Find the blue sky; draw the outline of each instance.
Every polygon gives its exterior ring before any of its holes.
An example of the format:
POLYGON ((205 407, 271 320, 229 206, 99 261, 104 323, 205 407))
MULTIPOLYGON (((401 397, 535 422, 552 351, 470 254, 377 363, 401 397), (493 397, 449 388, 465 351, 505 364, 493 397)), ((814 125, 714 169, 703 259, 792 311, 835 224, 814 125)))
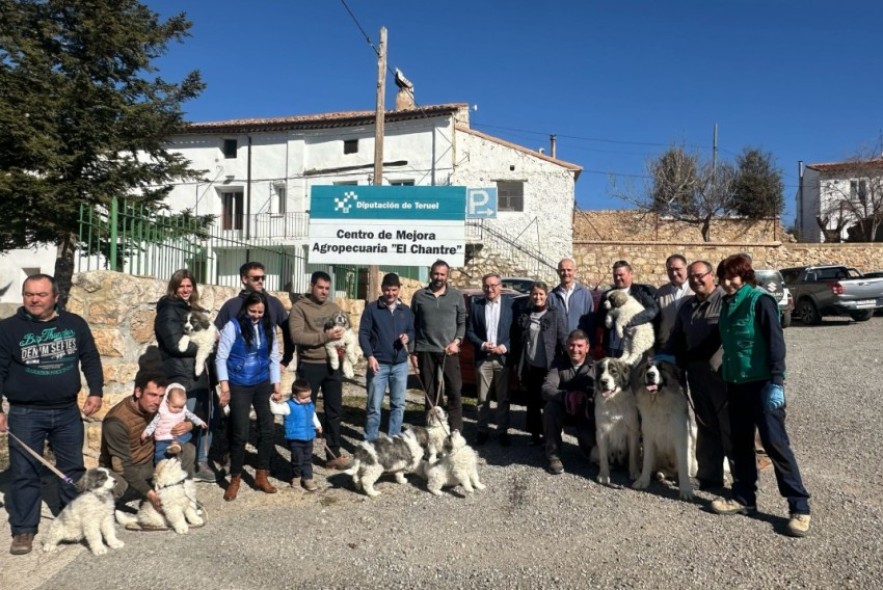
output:
MULTIPOLYGON (((562 1, 484 0, 432 2, 416 0, 346 0, 355 18, 376 46, 381 25, 388 28, 389 68, 399 67, 414 84, 418 105, 463 102, 478 106, 472 117, 473 128, 533 148, 548 147, 550 133, 558 136, 558 157, 585 167, 576 189, 578 205, 586 209, 630 208, 613 193, 644 190, 647 161, 675 143, 710 158, 714 123, 718 123, 719 158, 731 160, 747 145, 771 152, 785 175, 786 221, 793 217, 798 159, 807 163, 837 161, 863 150, 880 150, 883 125, 880 43, 883 3, 879 0, 770 0, 562 1)), ((149 0, 145 3, 165 17, 183 10, 193 23, 192 35, 156 62, 164 78, 179 79, 186 72, 198 68, 208 86, 201 97, 184 105, 189 121, 201 121, 300 114, 375 108, 376 54, 340 0, 215 0, 211 1, 149 0)), ((394 105, 395 85, 387 78, 387 109, 394 105)))

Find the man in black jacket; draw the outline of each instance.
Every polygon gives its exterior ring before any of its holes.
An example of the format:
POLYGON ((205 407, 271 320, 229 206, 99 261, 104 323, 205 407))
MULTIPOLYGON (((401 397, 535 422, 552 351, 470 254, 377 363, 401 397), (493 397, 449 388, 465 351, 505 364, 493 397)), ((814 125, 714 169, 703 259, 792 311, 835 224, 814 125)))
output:
MULTIPOLYGON (((90 389, 82 408, 83 415, 90 416, 100 408, 103 391, 103 374, 100 356, 88 325, 80 316, 57 309, 58 295, 57 285, 52 275, 36 274, 26 279, 23 285, 23 305, 15 315, 0 322, 0 401, 5 395, 10 405, 8 418, 0 409, 0 432, 8 431, 42 456, 45 443, 49 441, 56 459, 56 467, 75 483, 85 472, 82 452, 84 430, 76 398, 81 388, 80 365, 90 389)), ((13 539, 10 552, 15 555, 29 554, 40 520, 41 489, 40 475, 43 466, 16 441, 9 440, 11 483, 6 504, 13 539)), ((76 496, 74 485, 62 482, 58 487, 62 508, 76 496)))

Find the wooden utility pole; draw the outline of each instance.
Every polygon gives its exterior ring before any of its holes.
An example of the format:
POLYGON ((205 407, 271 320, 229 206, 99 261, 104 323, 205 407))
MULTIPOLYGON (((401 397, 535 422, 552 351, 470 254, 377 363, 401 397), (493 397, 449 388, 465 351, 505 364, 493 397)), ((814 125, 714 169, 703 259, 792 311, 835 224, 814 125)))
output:
MULTIPOLYGON (((380 32, 376 96, 375 141, 373 184, 377 186, 383 185, 383 152, 385 113, 385 83, 387 67, 387 31, 386 27, 381 27, 380 32)), ((380 293, 379 265, 371 265, 368 269, 368 283, 366 300, 370 301, 380 293)))

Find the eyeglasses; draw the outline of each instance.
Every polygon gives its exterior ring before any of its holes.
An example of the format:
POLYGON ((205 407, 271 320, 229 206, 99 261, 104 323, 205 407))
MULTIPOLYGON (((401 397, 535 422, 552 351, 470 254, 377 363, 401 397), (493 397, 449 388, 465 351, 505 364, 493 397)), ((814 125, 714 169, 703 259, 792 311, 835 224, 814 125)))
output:
POLYGON ((261 275, 257 276, 252 276, 248 277, 250 281, 257 282, 263 282, 265 279, 265 275, 261 275))
POLYGON ((688 275, 688 279, 692 281, 698 281, 703 279, 703 278, 711 273, 711 271, 705 271, 707 272, 692 274, 688 275))

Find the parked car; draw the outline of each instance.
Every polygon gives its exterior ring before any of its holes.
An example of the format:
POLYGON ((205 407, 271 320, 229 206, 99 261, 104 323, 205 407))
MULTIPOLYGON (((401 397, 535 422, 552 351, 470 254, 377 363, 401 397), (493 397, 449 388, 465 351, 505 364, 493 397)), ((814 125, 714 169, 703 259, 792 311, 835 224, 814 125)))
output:
POLYGON ((868 321, 877 309, 883 308, 883 278, 873 278, 865 277, 856 269, 838 265, 817 265, 782 269, 781 273, 795 300, 795 317, 804 324, 819 324, 823 315, 849 316, 856 321, 868 321))
POLYGON ((502 277, 501 282, 503 288, 513 290, 523 294, 529 294, 532 287, 535 281, 534 279, 526 277, 502 277))
MULTIPOLYGON (((464 337, 460 347, 459 357, 461 370, 461 375, 464 391, 476 392, 477 380, 474 363, 475 352, 472 343, 464 337)), ((472 298, 484 296, 481 288, 463 288, 462 290, 468 314, 471 307, 472 298)), ((510 288, 503 288, 502 295, 510 297, 514 300, 515 305, 527 304, 527 295, 510 288)), ((517 377, 517 368, 513 365, 510 370, 510 393, 523 392, 523 388, 517 377)))
POLYGON ((793 298, 789 289, 785 286, 785 282, 781 274, 776 269, 759 269, 755 271, 755 277, 759 287, 771 294, 776 300, 778 304, 780 313, 780 322, 782 327, 786 328, 791 325, 792 311, 794 308, 793 298))
MULTIPOLYGON (((883 278, 883 270, 877 270, 865 273, 861 273, 864 278, 883 278)), ((883 308, 878 308, 874 313, 878 316, 883 315, 883 308)))

